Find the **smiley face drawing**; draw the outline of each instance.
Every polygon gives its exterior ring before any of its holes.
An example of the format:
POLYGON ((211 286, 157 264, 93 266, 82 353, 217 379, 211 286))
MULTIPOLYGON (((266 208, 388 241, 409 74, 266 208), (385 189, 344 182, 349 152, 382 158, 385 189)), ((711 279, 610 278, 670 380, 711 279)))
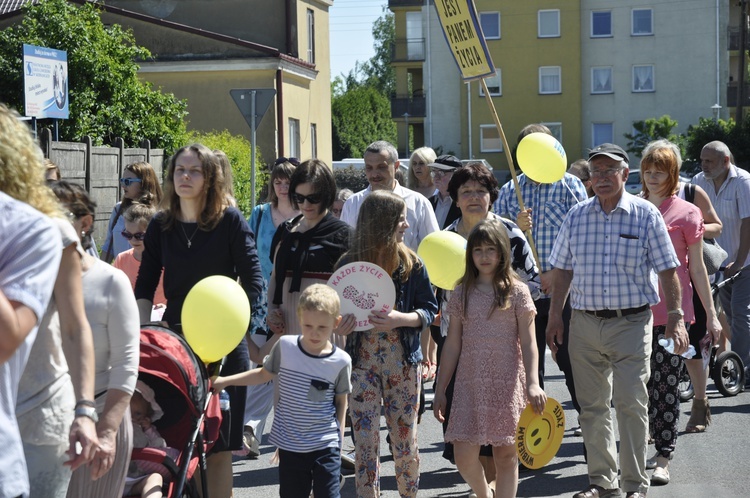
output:
POLYGON ((529 404, 520 417, 516 435, 516 447, 519 460, 528 468, 537 469, 542 467, 551 461, 559 449, 565 429, 565 421, 563 409, 556 400, 548 397, 544 412, 539 415, 534 412, 529 404))

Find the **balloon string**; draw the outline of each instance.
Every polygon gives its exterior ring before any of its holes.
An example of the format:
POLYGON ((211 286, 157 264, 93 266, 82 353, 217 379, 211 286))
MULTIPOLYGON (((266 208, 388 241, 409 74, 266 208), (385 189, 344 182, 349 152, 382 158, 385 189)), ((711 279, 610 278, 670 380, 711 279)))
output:
MULTIPOLYGON (((517 177, 514 163, 511 152, 498 115, 484 79, 480 78, 480 83, 501 139, 503 143, 503 147, 505 152, 514 185, 517 198, 521 212, 526 210, 522 198, 520 186, 517 177)), ((531 231, 530 229, 524 232, 532 251, 534 258, 539 269, 541 266, 531 231)))

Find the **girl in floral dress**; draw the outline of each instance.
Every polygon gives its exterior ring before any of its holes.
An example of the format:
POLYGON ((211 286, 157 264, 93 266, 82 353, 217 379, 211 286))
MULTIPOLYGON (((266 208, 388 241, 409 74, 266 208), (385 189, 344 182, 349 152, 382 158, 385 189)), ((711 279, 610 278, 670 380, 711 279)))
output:
POLYGON ((488 498, 492 496, 515 497, 518 483, 518 466, 514 442, 518 420, 528 401, 539 414, 544 410, 546 395, 539 385, 537 365, 538 359, 534 329, 535 307, 527 286, 518 279, 510 266, 510 242, 505 227, 497 220, 485 220, 477 224, 468 237, 466 252, 466 271, 461 283, 451 297, 447 309, 451 319, 446 341, 442 352, 433 405, 434 414, 439 421, 444 421, 446 402, 445 389, 454 372, 456 376, 452 407, 445 440, 454 444, 455 461, 461 475, 479 498, 488 498), (481 445, 492 445, 496 473, 496 491, 489 487, 479 458, 481 445))

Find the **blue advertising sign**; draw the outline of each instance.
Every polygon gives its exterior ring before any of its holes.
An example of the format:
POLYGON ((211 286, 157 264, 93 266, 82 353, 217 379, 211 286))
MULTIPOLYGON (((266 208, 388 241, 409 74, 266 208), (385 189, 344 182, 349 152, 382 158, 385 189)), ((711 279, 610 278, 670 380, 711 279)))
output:
POLYGON ((24 44, 23 68, 24 76, 25 115, 29 117, 44 118, 57 118, 68 119, 69 112, 68 75, 67 52, 48 48, 24 44))

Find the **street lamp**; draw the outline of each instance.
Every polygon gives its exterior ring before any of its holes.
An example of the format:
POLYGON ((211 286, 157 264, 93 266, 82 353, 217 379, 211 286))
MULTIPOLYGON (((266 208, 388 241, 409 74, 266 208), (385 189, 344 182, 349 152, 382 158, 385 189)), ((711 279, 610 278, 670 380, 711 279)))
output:
POLYGON ((716 103, 710 108, 713 110, 714 114, 714 120, 717 121, 719 120, 719 114, 722 107, 720 104, 716 103))

